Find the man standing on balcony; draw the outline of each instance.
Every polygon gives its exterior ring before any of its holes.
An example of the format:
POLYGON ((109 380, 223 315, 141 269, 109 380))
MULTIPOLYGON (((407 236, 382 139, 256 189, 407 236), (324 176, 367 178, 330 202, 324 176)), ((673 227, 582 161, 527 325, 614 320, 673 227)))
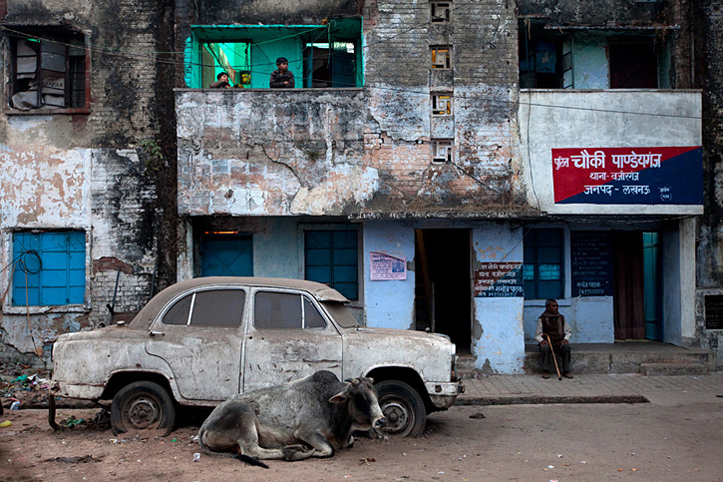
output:
POLYGON ((570 355, 571 351, 569 342, 572 332, 563 315, 559 313, 559 309, 558 302, 554 299, 547 299, 545 305, 545 310, 538 319, 535 339, 538 341, 541 353, 542 378, 550 378, 550 368, 551 358, 557 354, 560 354, 562 358, 562 375, 566 378, 574 378, 570 373, 570 355))
POLYGON ((283 57, 279 57, 276 61, 277 69, 270 75, 270 88, 294 88, 295 82, 293 73, 288 70, 288 60, 283 57))

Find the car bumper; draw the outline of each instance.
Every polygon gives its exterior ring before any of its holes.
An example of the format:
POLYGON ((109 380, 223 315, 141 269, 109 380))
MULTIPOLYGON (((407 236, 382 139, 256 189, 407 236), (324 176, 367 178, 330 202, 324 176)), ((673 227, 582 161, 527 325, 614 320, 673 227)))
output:
POLYGON ((425 383, 425 387, 432 403, 437 410, 446 410, 453 404, 459 394, 464 392, 465 388, 461 381, 454 382, 429 382, 425 383))

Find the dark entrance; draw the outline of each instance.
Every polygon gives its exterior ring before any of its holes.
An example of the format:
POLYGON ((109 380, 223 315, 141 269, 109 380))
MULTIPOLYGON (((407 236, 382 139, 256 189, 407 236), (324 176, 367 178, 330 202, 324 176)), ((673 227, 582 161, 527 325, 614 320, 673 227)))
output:
POLYGON ((660 265, 660 249, 658 232, 616 232, 614 236, 615 289, 614 294, 615 340, 638 339, 662 340, 662 279, 660 265))
POLYGON ((466 229, 428 229, 415 231, 415 264, 416 276, 415 299, 416 326, 418 330, 430 329, 435 332, 448 335, 456 345, 458 353, 469 353, 471 344, 471 310, 470 231, 466 229))

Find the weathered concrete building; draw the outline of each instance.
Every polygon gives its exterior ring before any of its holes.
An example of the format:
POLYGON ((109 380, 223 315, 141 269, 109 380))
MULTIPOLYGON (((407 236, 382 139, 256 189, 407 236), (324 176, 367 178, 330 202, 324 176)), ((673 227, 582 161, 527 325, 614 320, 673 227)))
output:
MULTIPOLYGON (((545 298, 558 298, 579 343, 612 343, 617 339, 649 339, 716 350, 719 333, 706 320, 705 299, 712 308, 721 287, 717 249, 719 204, 714 198, 720 122, 700 123, 719 115, 700 88, 720 63, 707 62, 717 51, 700 40, 718 33, 716 1, 694 9, 686 2, 497 0, 303 1, 169 2, 107 2, 75 10, 47 1, 44 24, 29 6, 6 2, 4 59, 8 105, 3 118, 2 228, 3 286, 14 294, 3 302, 2 328, 6 347, 29 353, 26 313, 29 309, 47 342, 59 331, 89 327, 106 318, 118 267, 121 289, 141 290, 118 298, 131 310, 147 295, 157 265, 162 284, 189 277, 225 274, 306 278, 329 283, 347 296, 366 325, 438 331, 449 335, 461 351, 471 353, 477 368, 502 373, 519 372, 545 298), (84 290, 68 283, 68 292, 83 292, 83 302, 52 305, 21 300, 36 287, 22 279, 34 269, 14 269, 18 251, 34 253, 22 240, 56 231, 84 234, 84 290), (53 83, 34 89, 26 64, 45 52, 27 39, 54 40, 37 32, 40 26, 54 33, 59 25, 68 28, 66 64, 72 67, 75 45, 85 46, 85 105, 54 105, 53 83), (284 56, 295 79, 295 88, 269 89, 269 75, 284 56), (144 13, 127 16, 127 28, 105 28, 120 6, 144 13), (234 89, 208 89, 221 71, 229 72, 234 89), (19 180, 36 178, 32 189, 19 180)), ((68 79, 63 89, 69 97, 78 81, 68 79)))
POLYGON ((137 310, 148 298, 156 272, 169 279, 166 252, 174 262, 175 230, 169 230, 164 215, 175 217, 175 182, 165 183, 160 171, 174 173, 174 160, 166 164, 176 139, 163 139, 173 132, 172 69, 157 60, 156 53, 172 50, 164 28, 157 25, 172 11, 157 1, 79 2, 45 1, 32 3, 4 0, 0 4, 2 85, 5 99, 0 124, 0 291, 2 298, 0 358, 36 364, 49 360, 51 343, 59 333, 90 328, 110 321, 106 305, 114 302, 116 311, 137 310))

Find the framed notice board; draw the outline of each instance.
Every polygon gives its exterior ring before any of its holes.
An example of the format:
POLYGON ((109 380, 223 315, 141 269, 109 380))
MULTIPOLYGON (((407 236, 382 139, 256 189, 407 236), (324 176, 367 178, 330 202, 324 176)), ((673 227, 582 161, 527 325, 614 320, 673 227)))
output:
POLYGON ((704 301, 706 329, 723 329, 723 295, 705 295, 704 301))
POLYGON ((612 240, 609 232, 601 231, 574 231, 570 232, 571 240, 571 268, 572 296, 613 296, 613 253, 612 240))

